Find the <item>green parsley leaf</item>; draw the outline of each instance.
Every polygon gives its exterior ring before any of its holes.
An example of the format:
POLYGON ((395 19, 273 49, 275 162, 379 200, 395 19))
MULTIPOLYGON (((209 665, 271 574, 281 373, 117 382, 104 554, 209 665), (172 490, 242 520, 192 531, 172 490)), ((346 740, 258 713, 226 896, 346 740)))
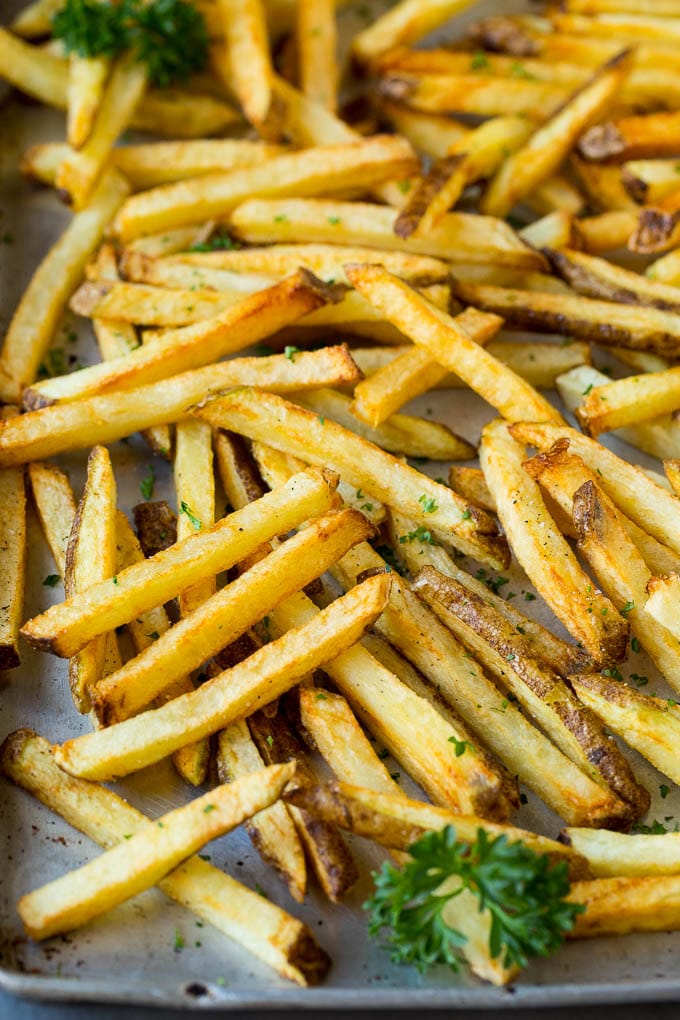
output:
POLYGON ((454 745, 455 757, 460 757, 469 749, 471 753, 475 753, 475 748, 468 740, 459 740, 454 736, 450 736, 447 741, 454 745))
POLYGON ((189 252, 208 252, 218 250, 238 250, 243 247, 238 241, 234 240, 226 230, 223 229, 216 232, 205 242, 194 245, 189 248, 189 252))
POLYGON ((620 610, 621 615, 626 615, 632 611, 635 607, 635 603, 633 600, 629 600, 620 610))
POLYGON ((666 798, 670 792, 670 787, 665 784, 660 784, 659 788, 662 799, 666 798))
POLYGON ((301 352, 301 349, 295 346, 285 346, 284 350, 284 354, 286 358, 292 362, 294 362, 296 354, 301 352))
POLYGON ((422 525, 419 525, 415 530, 399 537, 399 543, 402 544, 410 543, 417 540, 424 544, 435 545, 431 532, 422 525))
POLYGON ((632 651, 638 653, 641 649, 641 645, 637 637, 631 637, 631 647, 632 651))
POLYGON ((330 225, 337 225, 341 222, 341 218, 337 216, 330 216, 326 218, 328 219, 327 220, 330 225))
POLYGON ((215 810, 216 809, 214 804, 208 804, 203 808, 203 813, 209 813, 215 810))
POLYGON ((139 485, 140 492, 145 500, 150 500, 153 495, 155 480, 154 464, 148 464, 145 475, 139 485))
POLYGON ((424 513, 435 513, 438 509, 438 505, 433 497, 428 497, 424 492, 418 499, 419 504, 422 506, 424 513))
POLYGON ((186 943, 183 937, 178 928, 175 928, 174 933, 174 943, 173 943, 175 951, 179 952, 184 948, 186 943))
POLYGON ((470 70, 475 71, 484 69, 488 67, 489 63, 486 53, 480 50, 474 52, 471 58, 470 65, 470 70))
POLYGON ((201 530, 202 526, 201 522, 192 512, 188 504, 183 500, 180 505, 180 513, 185 514, 195 530, 201 530))
POLYGON ((45 577, 43 581, 43 586, 51 587, 55 587, 59 584, 61 580, 61 576, 58 574, 50 574, 45 577))

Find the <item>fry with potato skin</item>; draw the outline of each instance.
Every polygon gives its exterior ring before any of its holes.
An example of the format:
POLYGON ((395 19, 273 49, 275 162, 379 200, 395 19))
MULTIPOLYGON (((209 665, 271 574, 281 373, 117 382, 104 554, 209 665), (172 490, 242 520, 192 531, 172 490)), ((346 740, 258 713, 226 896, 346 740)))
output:
POLYGON ((594 877, 601 878, 625 876, 636 877, 680 874, 680 834, 673 832, 652 835, 644 834, 625 835, 602 830, 568 827, 560 833, 559 840, 571 847, 587 860, 594 877))
MULTIPOLYGON (((680 369, 669 368, 660 372, 629 376, 594 387, 586 394, 576 411, 576 416, 584 431, 595 437, 601 433, 640 423, 644 424, 652 419, 672 413, 680 407, 680 369)), ((672 422, 667 424, 672 430, 672 422)))
POLYGON ((241 389, 219 399, 208 400, 194 412, 215 426, 227 428, 254 439, 263 441, 309 462, 335 465, 345 480, 359 488, 363 487, 385 504, 398 506, 421 523, 443 533, 449 541, 482 561, 500 565, 506 562, 506 549, 491 518, 484 512, 455 496, 452 491, 400 462, 396 458, 331 421, 320 421, 317 415, 271 394, 260 391, 241 389), (273 437, 271 426, 274 421, 280 426, 273 437))
POLYGON ((226 61, 229 71, 227 84, 237 96, 249 121, 257 127, 263 125, 267 118, 271 102, 271 82, 272 70, 263 0, 218 0, 219 20, 226 47, 226 61))
POLYGON ((396 46, 408 44, 418 40, 470 5, 471 0, 403 0, 377 19, 368 27, 353 37, 353 55, 362 62, 369 63, 396 46))
POLYGON ((34 505, 58 572, 63 580, 66 568, 66 550, 77 505, 68 477, 61 469, 52 464, 33 461, 28 467, 28 473, 34 505))
POLYGON ((194 691, 155 709, 110 727, 60 745, 56 752, 57 763, 73 774, 88 778, 100 778, 129 773, 157 761, 180 746, 214 732, 280 696, 311 670, 352 645, 383 610, 389 594, 389 578, 383 576, 369 579, 320 613, 318 618, 256 651, 244 662, 226 671, 194 691))
MULTIPOLYGON (((26 564, 27 525, 26 516, 26 496, 24 470, 20 467, 0 469, 0 506, 2 510, 0 517, 0 670, 8 670, 20 666, 19 632, 23 610, 26 564)), ((0 419, 11 417, 18 409, 10 407, 0 409, 0 419)))
POLYGON ((132 564, 115 577, 115 583, 109 580, 100 583, 56 606, 26 624, 22 632, 26 639, 40 647, 55 648, 54 635, 58 631, 57 645, 61 654, 68 655, 97 635, 129 621, 140 613, 164 602, 206 577, 213 576, 242 560, 265 541, 299 524, 310 516, 327 510, 332 506, 335 477, 310 469, 296 476, 275 492, 219 521, 213 528, 199 531, 141 563, 132 564))
POLYGON ((544 248, 543 253, 549 260, 553 268, 572 288, 588 297, 628 304, 638 304, 676 313, 680 311, 680 289, 652 281, 641 275, 622 268, 606 260, 567 248, 556 251, 544 248))
MULTIPOLYGON (((316 943, 309 929, 273 903, 242 885, 222 871, 198 857, 192 857, 160 882, 159 887, 165 894, 244 947, 288 979, 304 986, 319 983, 326 974, 330 962, 326 954, 316 943)), ((0 751, 0 768, 4 775, 61 816, 71 825, 105 848, 123 842, 127 836, 142 829, 150 820, 111 790, 71 776, 57 767, 47 741, 28 730, 19 730, 8 737, 0 751)))
POLYGON ((652 801, 648 792, 637 783, 628 763, 614 743, 608 740, 598 718, 582 705, 565 682, 536 658, 528 641, 481 598, 452 579, 427 566, 420 571, 413 584, 413 590, 428 603, 451 630, 512 693, 561 750, 593 780, 608 789, 626 804, 630 820, 637 820, 645 815, 652 801))
POLYGON ((273 803, 294 775, 294 765, 272 766, 265 772, 259 772, 231 784, 219 787, 145 826, 128 840, 111 848, 87 864, 22 897, 16 907, 26 931, 34 939, 42 939, 74 929, 155 884, 209 841, 234 828, 244 820, 273 803))
MULTIPOLYGON (((520 417, 539 420, 560 420, 559 412, 528 384, 486 351, 464 328, 460 329, 456 320, 437 309, 397 278, 380 267, 365 265, 346 266, 346 273, 355 287, 398 328, 448 369, 461 377, 466 383, 504 416, 514 420, 520 417)), ((499 329, 502 322, 497 318, 486 321, 490 329, 494 323, 499 329)))
POLYGON ((633 932, 677 930, 680 926, 680 878, 676 875, 668 876, 603 878, 592 881, 577 882, 572 886, 569 896, 570 900, 585 905, 586 912, 577 916, 574 927, 567 937, 571 939, 613 935, 625 935, 633 932))
POLYGON ((538 486, 523 468, 523 448, 515 441, 503 422, 497 420, 484 427, 480 449, 480 461, 488 486, 496 501, 497 511, 517 559, 539 592, 567 629, 584 647, 595 663, 603 665, 622 660, 626 652, 629 628, 608 598, 596 591, 545 508, 538 486))

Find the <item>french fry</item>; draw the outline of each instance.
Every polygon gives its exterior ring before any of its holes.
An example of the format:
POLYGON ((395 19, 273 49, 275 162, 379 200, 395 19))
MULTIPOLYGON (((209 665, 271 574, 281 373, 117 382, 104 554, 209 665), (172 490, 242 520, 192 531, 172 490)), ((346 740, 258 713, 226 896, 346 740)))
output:
POLYGON ((208 221, 208 223, 197 226, 185 227, 159 233, 146 235, 135 239, 129 243, 128 250, 139 252, 154 257, 169 255, 191 249, 194 245, 206 242, 213 230, 214 221, 208 221))
MULTIPOLYGON (((20 664, 19 631, 23 609, 26 567, 27 532, 25 482, 23 469, 15 467, 0 470, 0 505, 3 509, 0 520, 0 670, 12 669, 20 664)), ((16 413, 16 409, 5 407, 0 412, 0 418, 7 418, 16 413)))
POLYGON ((672 358, 680 351, 680 320, 676 315, 654 308, 638 307, 582 297, 548 293, 524 292, 517 290, 456 282, 452 284, 454 293, 460 300, 504 318, 506 328, 574 335, 604 344, 651 351, 672 358))
MULTIPOLYGON (((468 746, 470 733, 453 715, 442 716, 430 701, 412 691, 362 645, 356 645, 334 661, 325 665, 325 669, 365 724, 437 803, 462 812, 469 808, 482 815, 505 820, 513 808, 506 778, 484 752, 475 751, 456 756, 452 744, 468 746)), ((276 607, 272 614, 276 628, 299 626, 318 615, 318 611, 308 598, 299 596, 276 607)))
MULTIPOLYGON (((82 592, 94 584, 112 576, 116 568, 116 485, 108 452, 105 447, 95 446, 90 454, 85 489, 76 511, 66 552, 65 593, 67 598, 82 592)), ((106 632, 104 631, 73 654, 69 660, 69 682, 74 702, 80 713, 90 710, 95 689, 102 680, 106 647, 106 632)))
POLYGON ((477 817, 451 813, 445 809, 405 797, 400 791, 380 790, 340 780, 310 789, 297 786, 286 789, 283 799, 287 802, 302 802, 316 813, 355 833, 375 840, 385 846, 406 850, 425 831, 436 831, 448 825, 453 825, 460 840, 474 842, 480 828, 494 836, 505 834, 509 842, 521 841, 539 853, 545 853, 555 860, 566 861, 573 879, 588 877, 588 863, 578 851, 568 845, 523 829, 477 817))
POLYGON ((104 91, 89 135, 82 147, 68 156, 58 169, 56 179, 56 186, 67 191, 76 210, 83 210, 89 202, 90 196, 107 164, 109 154, 119 135, 128 127, 135 109, 146 90, 147 78, 145 67, 127 57, 121 57, 114 65, 104 91))
POLYGON ((664 461, 664 471, 671 485, 673 493, 677 496, 680 492, 680 460, 676 458, 670 458, 665 460, 664 461))
MULTIPOLYGON (((317 946, 309 929, 270 901, 245 887, 219 869, 196 856, 188 860, 160 882, 159 887, 165 894, 250 951, 288 979, 303 985, 318 983, 326 973, 329 963, 328 956, 317 946)), ((10 736, 3 746, 0 765, 4 774, 93 840, 106 848, 126 841, 126 837, 143 829, 149 820, 110 789, 69 776, 56 765, 48 742, 27 730, 20 730, 10 736)))
POLYGON ((645 610, 647 614, 677 637, 679 628, 677 623, 674 605, 680 585, 676 574, 672 574, 668 577, 655 577, 650 580, 647 588, 650 597, 645 605, 645 610))
POLYGON ((440 618, 491 673, 515 695, 524 708, 564 753, 595 782, 611 791, 627 805, 631 819, 637 820, 645 815, 650 805, 650 795, 637 783, 628 763, 616 746, 609 741, 597 718, 582 705, 565 682, 536 658, 528 641, 482 598, 430 566, 424 566, 418 574, 412 589, 431 606, 440 618))
MULTIPOLYGON (((580 237, 578 227, 571 215, 561 210, 550 213, 522 229, 521 234, 522 239, 536 248, 541 250, 547 247, 560 249, 569 246, 580 247, 580 237)), ((537 287, 527 289, 549 289, 537 287)))
POLYGON ((264 164, 220 174, 213 174, 152 189, 128 200, 116 220, 116 231, 123 241, 127 241, 143 233, 191 224, 204 219, 227 214, 239 204, 252 196, 284 196, 302 192, 308 195, 321 194, 376 184, 392 176, 406 175, 415 168, 415 157, 409 143, 396 137, 375 136, 371 138, 337 145, 320 146, 298 153, 275 157, 264 164))
POLYGON ((87 736, 66 742, 56 752, 58 763, 72 773, 87 778, 126 774, 159 760, 178 747, 221 729, 258 707, 263 706, 281 695, 300 678, 354 644, 382 611, 389 593, 389 578, 382 576, 368 580, 334 603, 307 624, 262 647, 245 661, 204 684, 195 691, 155 709, 87 736))
POLYGON ((620 210, 583 218, 578 221, 578 231, 585 250, 594 254, 618 248, 625 247, 629 238, 637 226, 637 216, 633 210, 620 210))
POLYGON ((331 389, 311 390, 296 396, 296 401, 304 407, 329 418, 368 441, 392 453, 413 457, 424 457, 434 460, 468 460, 475 455, 474 447, 439 423, 409 415, 393 414, 376 427, 369 428, 353 414, 353 406, 350 398, 331 389))
POLYGON ((677 189, 678 184, 676 167, 677 160, 660 158, 632 160, 625 163, 621 170, 622 182, 628 193, 636 202, 647 205, 665 197, 677 189))
POLYGON ((273 766, 231 784, 218 787, 187 805, 166 814, 155 824, 148 823, 128 840, 113 847, 85 865, 22 897, 17 908, 26 931, 33 939, 42 939, 77 928, 158 882, 209 841, 236 827, 244 820, 273 803, 294 774, 294 765, 273 766))
MULTIPOLYGON (((612 434, 653 457, 671 457, 680 451, 674 420, 669 414, 652 421, 643 421, 625 428, 617 428, 612 434)), ((582 365, 560 376, 557 381, 557 388, 568 410, 575 412, 584 398, 589 395, 588 387, 596 388, 610 385, 611 378, 589 365, 582 365)))
POLYGON ((605 64, 593 77, 590 82, 577 91, 553 117, 533 134, 525 146, 507 158, 493 179, 482 201, 482 211, 491 215, 503 216, 539 183, 548 178, 557 170, 578 136, 594 121, 600 117, 616 95, 628 73, 630 62, 627 54, 621 54, 605 64))
POLYGON ((446 156, 434 164, 413 193, 409 197, 406 205, 395 222, 395 232, 403 238, 415 233, 423 237, 458 200, 465 186, 494 172, 507 153, 522 144, 530 134, 531 128, 527 120, 517 117, 494 119, 469 132, 461 142, 453 145, 446 156))
POLYGON ((492 513, 496 513, 496 504, 485 482, 483 473, 480 468, 452 465, 449 470, 449 485, 462 496, 477 504, 492 513))
MULTIPOLYGON (((79 315, 105 320, 118 320, 143 326, 155 326, 177 328, 214 318, 233 306, 244 295, 235 291, 218 293, 211 289, 170 289, 134 283, 85 282, 74 294, 69 304, 70 310, 79 315)), ((253 292, 264 288, 256 286, 253 292)))
MULTIPOLYGON (((393 580, 389 603, 376 624, 376 629, 422 672, 477 736, 519 780, 531 789, 563 817, 581 818, 584 824, 621 828, 622 822, 616 820, 620 812, 612 795, 593 782, 527 720, 486 676, 483 670, 432 612, 410 589, 405 581, 392 574, 393 580)), ((345 589, 350 586, 367 570, 385 569, 385 561, 366 543, 354 547, 331 572, 345 589)))
POLYGON ((152 188, 187 178, 243 167, 256 165, 282 153, 281 147, 260 141, 245 139, 202 139, 197 141, 165 142, 118 147, 111 153, 114 163, 127 178, 135 190, 152 188))
POLYGON ((569 163, 579 183, 589 197, 589 204, 592 209, 598 211, 610 211, 634 209, 635 203, 625 188, 620 166, 585 161, 572 153, 569 163))
POLYGON ((657 280, 665 283, 677 285, 680 281, 680 273, 678 248, 657 259, 648 266, 646 270, 646 276, 653 280, 657 280))
POLYGON ((302 0, 298 5, 297 34, 297 42, 301 89, 310 99, 333 111, 337 108, 337 80, 338 76, 336 56, 337 34, 335 19, 335 3, 330 0, 302 0))
MULTIPOLYGON (((304 854, 287 807, 283 802, 279 801, 245 822, 246 829, 264 861, 274 867, 286 884, 294 899, 299 902, 303 901, 306 889, 306 868, 304 854)), ((234 723, 219 734, 217 758, 218 775, 221 783, 231 782, 262 769, 265 764, 253 741, 244 719, 234 723)))
POLYGON ((680 114, 676 112, 661 112, 642 116, 625 117, 615 121, 608 121, 590 128, 580 139, 577 147, 580 154, 584 159, 600 161, 604 160, 622 163, 633 159, 669 156, 676 154, 680 132, 680 114))
POLYGON ((249 569, 246 573, 202 603, 197 605, 177 624, 155 641, 153 645, 99 685, 96 704, 99 715, 108 723, 126 718, 142 710, 171 683, 198 666, 262 619, 273 606, 319 576, 353 544, 366 538, 373 531, 365 518, 356 511, 347 509, 330 513, 315 520, 310 526, 249 569), (312 557, 311 550, 315 543, 318 547, 316 557, 312 557))
POLYGON ((556 174, 540 185, 534 193, 526 196, 525 201, 529 206, 541 215, 546 215, 552 212, 563 212, 570 216, 576 216, 583 211, 585 204, 585 198, 577 187, 567 178, 560 174, 556 174))
POLYGON ((99 243, 108 224, 128 192, 128 185, 114 170, 104 176, 87 209, 75 215, 61 237, 44 258, 36 271, 15 312, 6 334, 0 356, 0 398, 8 402, 20 400, 23 388, 35 380, 40 362, 48 348, 58 321, 72 292, 80 280, 86 264, 99 243))
MULTIPOLYGON (((320 823, 306 812, 291 805, 289 809, 299 835, 323 892, 333 903, 339 903, 356 883, 359 876, 353 857, 337 827, 324 822, 320 823)), ((257 711, 248 719, 248 726, 252 737, 259 748, 265 762, 289 762, 295 765, 296 775, 295 782, 305 785, 315 785, 315 776, 304 754, 304 749, 297 737, 293 734, 279 712, 271 715, 263 711, 257 711)))
POLYGON ((445 487, 414 470, 372 444, 331 421, 320 421, 317 415, 268 393, 243 389, 221 398, 205 402, 195 413, 215 426, 223 427, 266 443, 309 462, 333 464, 346 481, 375 495, 381 502, 398 507, 424 525, 444 534, 447 540, 485 562, 499 565, 506 562, 504 544, 499 540, 493 521, 482 511, 467 504, 445 487), (272 422, 277 422, 277 431, 272 435, 272 422))
POLYGON ((673 496, 649 478, 643 470, 624 461, 611 451, 574 429, 547 424, 519 423, 510 427, 511 434, 519 441, 545 452, 559 439, 569 439, 571 452, 579 456, 598 475, 598 484, 625 515, 663 544, 680 554, 680 542, 678 538, 680 523, 680 507, 673 496))
POLYGON ((4 28, 0 28, 0 65, 2 76, 13 85, 34 98, 47 104, 65 110, 67 106, 68 74, 68 65, 66 61, 25 42, 4 28))
MULTIPOLYGON (((129 391, 93 397, 43 408, 18 419, 17 425, 6 430, 0 427, 0 461, 8 465, 20 463, 56 453, 89 446, 94 442, 110 442, 146 428, 183 419, 192 404, 208 395, 236 385, 262 385, 273 391, 296 392, 321 385, 356 381, 358 373, 346 347, 342 346, 297 354, 294 363, 283 355, 261 358, 238 359, 188 372, 175 377, 129 391)), ((42 393, 38 401, 46 399, 42 393)))
POLYGON ((128 354, 111 362, 89 366, 60 379, 58 384, 53 379, 50 395, 80 397, 113 390, 122 390, 163 379, 193 369, 201 367, 260 340, 325 303, 333 294, 304 269, 271 287, 243 297, 215 316, 192 325, 169 330, 128 354))
POLYGON ((159 260, 137 257, 136 253, 124 253, 121 263, 127 278, 152 283, 160 279, 159 271, 166 273, 180 266, 199 271, 193 280, 202 286, 211 277, 202 275, 205 270, 225 270, 235 273, 260 273, 277 277, 286 275, 303 266, 329 282, 347 283, 344 273, 344 265, 351 262, 377 261, 402 278, 417 283, 444 283, 448 276, 448 266, 439 259, 398 251, 389 251, 373 248, 325 244, 291 244, 217 252, 197 253, 183 253, 175 258, 159 260))
POLYGON ((569 898, 586 906, 586 912, 578 916, 569 938, 580 938, 607 935, 618 935, 647 931, 673 931, 680 925, 680 911, 678 901, 678 876, 646 877, 621 877, 578 882, 572 886, 569 898))
POLYGON ((64 578, 66 567, 66 550, 77 506, 69 480, 65 473, 54 465, 36 461, 27 466, 33 500, 43 531, 59 574, 64 578))
POLYGON ((74 54, 70 56, 69 71, 67 125, 67 141, 72 148, 77 150, 85 144, 91 132, 95 118, 104 94, 105 84, 110 68, 109 61, 102 57, 82 57, 74 54))
POLYGON ((672 875, 680 873, 680 834, 672 832, 656 835, 637 834, 632 835, 580 828, 565 828, 559 838, 587 860, 595 878, 604 878, 626 876, 634 877, 672 875))
POLYGON ((544 253, 557 273, 564 278, 571 288, 588 297, 622 303, 647 306, 673 312, 680 312, 680 289, 662 283, 658 283, 638 274, 615 265, 607 260, 566 248, 556 252, 548 248, 544 253))
MULTIPOLYGON (((645 14, 648 10, 647 5, 639 0, 567 0, 566 10, 572 13, 588 14, 611 13, 618 14, 622 13, 645 14)), ((658 0, 653 9, 656 17, 670 16, 668 17, 680 16, 680 4, 675 0, 658 0)))
MULTIPOLYGON (((179 512, 177 524, 177 541, 189 537, 196 529, 195 521, 199 521, 199 528, 213 526, 215 522, 215 490, 212 460, 212 434, 210 428, 200 421, 188 420, 177 424, 174 470, 175 486, 178 507, 188 507, 188 512, 179 512)), ((179 597, 180 611, 186 617, 215 593, 215 578, 208 578, 195 586, 184 591, 179 597)))
POLYGON ((47 646, 51 647, 53 626, 59 628, 59 653, 72 654, 93 638, 174 597, 194 584, 218 573, 242 560, 264 542, 309 518, 328 509, 331 504, 334 479, 312 470, 291 478, 285 486, 216 523, 213 528, 202 530, 141 563, 133 564, 116 576, 116 583, 102 582, 48 610, 49 616, 36 617, 25 625, 24 632, 41 645, 43 636, 47 646))
POLYGON ((12 22, 12 31, 19 35, 28 38, 45 35, 50 32, 52 16, 62 7, 63 0, 36 0, 22 8, 12 22))
POLYGON ((408 139, 415 149, 435 159, 442 158, 448 154, 450 146, 464 139, 469 131, 468 127, 451 117, 417 111, 397 103, 393 103, 383 99, 380 105, 381 111, 393 127, 402 135, 408 139))
POLYGON ((544 269, 542 257, 522 242, 508 225, 499 220, 462 213, 448 213, 426 238, 399 239, 394 233, 394 224, 398 214, 397 210, 370 204, 287 198, 277 200, 255 199, 245 201, 230 213, 229 224, 238 237, 249 243, 300 242, 350 244, 429 255, 443 259, 482 264, 507 265, 525 269, 544 269))
MULTIPOLYGON (((396 326, 444 366, 464 380, 476 392, 505 416, 512 419, 535 416, 537 420, 550 420, 560 417, 553 407, 528 384, 491 355, 465 331, 458 329, 456 320, 437 309, 384 269, 364 264, 345 268, 347 274, 355 287, 396 326)), ((494 320, 486 320, 490 327, 494 320)))
POLYGON ((458 566, 455 561, 443 548, 428 541, 427 535, 414 529, 411 522, 397 514, 391 514, 389 523, 391 541, 400 558, 414 576, 425 566, 434 567, 439 573, 452 578, 490 606, 506 620, 517 633, 522 634, 531 647, 533 657, 548 664, 550 668, 565 678, 575 672, 583 671, 590 660, 584 652, 568 644, 531 618, 526 616, 511 603, 497 594, 486 584, 458 566))
MULTIPOLYGON (((680 406, 679 373, 676 368, 669 368, 657 373, 649 373, 631 376, 604 383, 591 389, 584 397, 576 412, 580 424, 588 434, 596 436, 600 433, 630 425, 636 425, 670 414, 680 406)), ((675 448, 677 451, 680 434, 674 421, 665 418, 667 431, 675 438, 675 448)))
POLYGON ((379 94, 389 101, 400 102, 416 110, 432 114, 451 113, 455 115, 469 114, 486 117, 509 116, 524 114, 542 120, 554 114, 568 96, 569 89, 556 83, 502 78, 477 73, 459 74, 414 73, 397 69, 389 72, 379 80, 379 94))
POLYGON ((405 45, 418 40, 469 6, 471 0, 402 0, 396 6, 355 36, 352 45, 352 52, 356 59, 364 63, 371 63, 388 51, 400 45, 405 45))
POLYGON ((582 644, 595 663, 606 665, 621 660, 626 652, 629 627, 610 600, 596 590, 580 566, 546 509, 537 485, 523 468, 523 449, 513 438, 505 424, 498 420, 486 426, 482 434, 480 461, 487 484, 496 502, 498 515, 517 559, 541 595, 574 638, 582 644))
POLYGON ((607 727, 619 736, 663 773, 676 782, 680 777, 675 750, 680 722, 680 717, 674 701, 646 695, 612 679, 594 674, 571 678, 573 687, 580 699, 606 722, 607 727))
POLYGON ((271 79, 272 71, 263 0, 219 0, 218 6, 221 25, 227 50, 226 57, 229 73, 226 84, 233 89, 241 104, 248 120, 257 127, 266 122, 271 102, 271 79))

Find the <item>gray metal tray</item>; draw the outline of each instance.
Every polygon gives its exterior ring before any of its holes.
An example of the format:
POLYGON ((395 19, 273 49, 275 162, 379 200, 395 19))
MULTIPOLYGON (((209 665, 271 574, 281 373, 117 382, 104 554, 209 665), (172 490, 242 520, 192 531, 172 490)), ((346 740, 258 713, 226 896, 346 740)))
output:
MULTIPOLYGON (((383 859, 379 850, 358 839, 352 843, 364 877, 343 906, 331 907, 313 890, 302 908, 293 902, 273 873, 264 866, 241 830, 210 845, 211 860, 251 887, 260 886, 269 897, 307 922, 335 962, 326 985, 305 991, 290 984, 208 926, 197 928, 193 916, 153 889, 73 934, 38 945, 24 939, 14 905, 20 895, 91 858, 98 849, 28 795, 3 782, 0 788, 0 844, 6 864, 0 873, 0 985, 13 993, 51 1000, 82 999, 210 1009, 264 1006, 322 1008, 391 1007, 508 1008, 676 998, 680 992, 677 962, 680 955, 680 933, 634 936, 569 944, 553 960, 536 962, 513 986, 500 990, 441 969, 422 978, 412 969, 392 966, 387 953, 368 937, 360 905, 370 892, 370 871, 383 859), (176 931, 183 937, 185 949, 174 949, 176 931)), ((30 143, 63 137, 63 118, 17 97, 11 97, 0 106, 0 236, 12 235, 13 243, 0 243, 0 330, 4 328, 35 266, 69 217, 54 194, 21 180, 17 169, 19 153, 30 143)), ((0 739, 18 726, 31 726, 54 742, 73 736, 89 725, 72 710, 64 661, 24 648, 22 668, 0 675, 1 713, 0 739)), ((120 789, 126 797, 153 817, 192 795, 176 781, 171 767, 164 763, 129 778, 120 789)), ((453 403, 441 392, 414 402, 415 412, 440 418, 474 440, 489 412, 473 394, 457 392, 453 403)), ((55 570, 31 510, 26 618, 40 611, 62 594, 42 585, 42 579, 55 570)), ((122 508, 128 511, 139 498, 139 485, 151 455, 139 439, 111 446, 122 508)), ((662 800, 658 789, 662 778, 634 754, 633 764, 653 794, 652 818, 680 817, 680 790, 662 800)), ((518 816, 519 823, 555 835, 560 822, 531 795, 518 816)), ((68 355, 85 363, 96 359, 92 340, 83 335, 76 343, 63 342, 68 355)), ((82 483, 86 452, 61 459, 77 490, 82 483)), ((159 466, 156 494, 170 495, 169 471, 159 466)), ((641 656, 628 666, 654 677, 653 667, 641 656)), ((501 4, 481 3, 474 12, 497 10, 501 4)), ((2 18, 10 18, 14 4, 3 0, 2 18)), ((520 571, 513 572, 512 581, 526 587, 520 571)))

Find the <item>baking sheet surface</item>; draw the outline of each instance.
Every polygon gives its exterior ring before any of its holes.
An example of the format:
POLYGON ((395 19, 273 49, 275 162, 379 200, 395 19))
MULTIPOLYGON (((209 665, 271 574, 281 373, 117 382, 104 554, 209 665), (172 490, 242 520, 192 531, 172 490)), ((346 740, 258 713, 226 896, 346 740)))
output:
MULTIPOLYGON (((31 797, 4 782, 0 789, 0 844, 4 865, 0 870, 0 983, 10 991, 47 999, 88 999, 211 1008, 261 1006, 334 1008, 375 1007, 525 1008, 529 1006, 675 998, 680 992, 677 964, 680 954, 680 932, 571 943, 550 960, 535 962, 513 986, 500 990, 441 968, 423 978, 410 968, 392 966, 387 952, 367 936, 361 904, 371 892, 370 872, 383 858, 382 852, 357 839, 351 842, 364 877, 342 906, 332 908, 313 890, 302 907, 294 903, 270 869, 263 865, 243 831, 233 833, 208 847, 213 862, 304 920, 334 959, 328 983, 317 989, 298 989, 208 926, 198 927, 193 916, 152 889, 82 930, 39 946, 24 939, 14 905, 19 896, 92 858, 99 850, 31 797)), ((63 138, 63 117, 13 95, 0 108, 0 331, 4 329, 33 269, 69 219, 54 193, 21 180, 17 158, 30 143, 63 138)), ((85 731, 90 724, 73 711, 64 660, 39 654, 24 645, 21 668, 0 675, 0 739, 19 726, 30 726, 55 742, 85 731)), ((444 421, 475 442, 490 410, 472 393, 439 391, 415 402, 409 410, 444 421)), ((154 817, 193 796, 177 782, 170 765, 162 764, 131 777, 119 788, 130 801, 154 817)), ((139 486, 152 456, 138 436, 111 446, 111 452, 119 488, 119 504, 127 513, 140 498, 139 486)), ((41 583, 55 569, 32 510, 29 523, 27 618, 64 596, 41 583)), ((680 792, 676 789, 663 800, 659 788, 664 779, 631 751, 634 767, 653 794, 651 815, 672 829, 680 813, 680 792)), ((73 367, 96 360, 93 338, 69 317, 54 340, 73 367)), ((561 824, 531 792, 516 821, 554 836, 561 824)), ((87 451, 60 458, 78 493, 82 484, 87 451)), ((154 460, 157 478, 154 498, 172 498, 169 467, 154 460)), ((641 654, 626 663, 627 672, 646 673, 654 690, 655 671, 641 654)), ((520 571, 513 567, 505 592, 529 588, 520 571)), ((478 4, 474 15, 499 9, 499 2, 478 4)), ((22 4, 2 3, 3 22, 22 4)), ((435 476, 442 473, 442 465, 430 464, 425 469, 435 476)), ((628 457, 634 452, 622 445, 616 449, 628 457)), ((639 456, 645 466, 661 466, 639 456)))

